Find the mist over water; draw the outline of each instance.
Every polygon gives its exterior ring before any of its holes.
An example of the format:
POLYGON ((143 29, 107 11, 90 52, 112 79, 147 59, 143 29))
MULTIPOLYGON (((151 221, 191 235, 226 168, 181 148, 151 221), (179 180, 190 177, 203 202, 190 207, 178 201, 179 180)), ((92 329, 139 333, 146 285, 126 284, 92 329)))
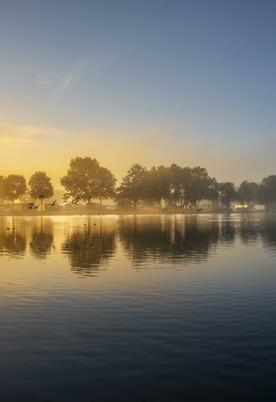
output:
POLYGON ((238 215, 192 215, 77 217, 13 217, 0 218, 0 320, 1 324, 0 339, 0 390, 1 400, 12 401, 158 401, 271 401, 275 401, 276 347, 275 333, 276 327, 276 271, 275 267, 276 247, 276 217, 256 213, 245 217, 238 215))

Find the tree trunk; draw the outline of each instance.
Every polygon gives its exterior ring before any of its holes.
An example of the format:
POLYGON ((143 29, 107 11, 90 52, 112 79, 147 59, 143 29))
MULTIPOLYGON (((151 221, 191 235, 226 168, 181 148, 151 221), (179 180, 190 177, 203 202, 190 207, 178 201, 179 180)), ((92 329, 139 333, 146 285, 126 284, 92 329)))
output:
POLYGON ((230 209, 230 201, 228 201, 224 203, 225 208, 228 212, 230 209))

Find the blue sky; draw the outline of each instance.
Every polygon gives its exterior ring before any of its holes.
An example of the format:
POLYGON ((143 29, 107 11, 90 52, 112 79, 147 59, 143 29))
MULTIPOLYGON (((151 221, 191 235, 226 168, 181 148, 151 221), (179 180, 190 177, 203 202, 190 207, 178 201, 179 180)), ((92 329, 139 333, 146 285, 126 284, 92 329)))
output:
POLYGON ((274 109, 276 98, 276 3, 272 1, 226 0, 177 1, 147 0, 51 1, 7 1, 1 1, 0 28, 0 161, 0 172, 21 171, 27 175, 38 169, 46 169, 56 180, 65 170, 70 158, 78 154, 96 157, 120 177, 133 161, 147 165, 176 162, 183 165, 201 165, 207 167, 211 175, 221 180, 232 180, 238 183, 241 179, 259 180, 265 175, 276 173, 276 162, 274 156, 276 120, 274 109))

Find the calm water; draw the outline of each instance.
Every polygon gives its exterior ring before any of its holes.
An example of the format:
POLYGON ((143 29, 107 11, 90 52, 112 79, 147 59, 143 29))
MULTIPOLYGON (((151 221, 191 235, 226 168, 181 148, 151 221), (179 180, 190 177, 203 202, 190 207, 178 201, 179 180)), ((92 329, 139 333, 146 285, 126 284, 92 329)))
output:
POLYGON ((276 220, 256 214, 244 221, 239 215, 170 216, 112 217, 0 218, 0 402, 74 401, 117 402, 194 401, 276 401, 276 220))

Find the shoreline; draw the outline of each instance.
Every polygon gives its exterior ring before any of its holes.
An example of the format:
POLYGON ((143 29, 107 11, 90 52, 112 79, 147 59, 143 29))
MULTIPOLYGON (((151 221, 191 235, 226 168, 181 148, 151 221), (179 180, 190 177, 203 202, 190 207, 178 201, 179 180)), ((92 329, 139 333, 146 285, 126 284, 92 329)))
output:
POLYGON ((137 211, 129 210, 124 211, 116 210, 94 211, 76 210, 60 211, 56 210, 50 211, 34 211, 30 212, 26 211, 15 211, 10 210, 6 211, 0 211, 0 217, 28 217, 51 216, 112 216, 135 215, 139 216, 146 215, 200 215, 223 214, 227 215, 232 214, 246 215, 260 213, 269 213, 264 210, 242 211, 221 211, 223 210, 209 211, 206 210, 202 211, 165 211, 141 210, 137 211))

